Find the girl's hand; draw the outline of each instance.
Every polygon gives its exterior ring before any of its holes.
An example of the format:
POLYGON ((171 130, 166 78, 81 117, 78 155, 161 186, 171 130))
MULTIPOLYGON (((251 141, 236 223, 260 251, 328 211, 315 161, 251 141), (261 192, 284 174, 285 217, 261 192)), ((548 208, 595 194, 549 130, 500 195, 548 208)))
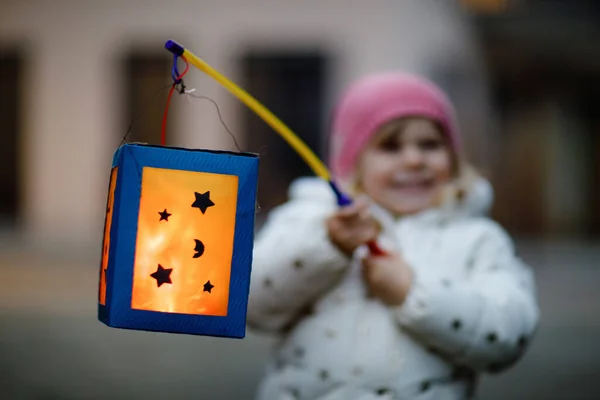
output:
POLYGON ((329 237, 333 244, 350 257, 359 246, 363 245, 372 240, 375 240, 381 231, 381 227, 377 221, 373 218, 368 209, 368 202, 365 198, 360 198, 351 204, 341 208, 328 218, 326 222, 329 237))
POLYGON ((378 298, 385 304, 389 306, 398 306, 403 303, 411 287, 413 278, 413 273, 410 267, 402 258, 398 253, 390 253, 389 255, 379 256, 367 256, 363 261, 363 278, 368 288, 371 295, 378 298))

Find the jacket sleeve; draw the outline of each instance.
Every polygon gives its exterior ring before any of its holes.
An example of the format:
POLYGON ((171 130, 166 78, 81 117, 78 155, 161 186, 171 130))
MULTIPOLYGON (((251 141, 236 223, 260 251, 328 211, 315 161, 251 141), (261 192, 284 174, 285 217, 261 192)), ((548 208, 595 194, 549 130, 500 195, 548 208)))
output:
POLYGON ((537 327, 539 316, 535 287, 532 271, 515 254, 513 243, 505 232, 493 222, 485 221, 483 229, 479 230, 473 243, 464 276, 459 279, 441 275, 439 270, 420 271, 416 273, 414 283, 404 303, 395 310, 400 324, 432 349, 444 355, 457 364, 467 366, 477 371, 499 372, 508 368, 521 358, 537 327))
POLYGON ((277 333, 283 330, 308 306, 340 279, 351 260, 331 243, 326 232, 325 220, 334 209, 302 199, 296 199, 272 211, 264 226, 257 236, 254 249, 247 319, 249 327, 258 331, 277 333))

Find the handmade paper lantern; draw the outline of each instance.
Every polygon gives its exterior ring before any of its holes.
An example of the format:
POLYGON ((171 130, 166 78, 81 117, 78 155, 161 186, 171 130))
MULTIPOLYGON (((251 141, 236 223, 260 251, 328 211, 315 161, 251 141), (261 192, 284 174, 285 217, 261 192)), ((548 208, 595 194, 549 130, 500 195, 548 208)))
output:
POLYGON ((109 326, 120 328, 241 338, 245 336, 246 314, 251 268, 258 168, 259 159, 256 154, 203 150, 196 150, 139 144, 125 144, 117 150, 114 157, 109 186, 99 287, 99 319, 109 326))

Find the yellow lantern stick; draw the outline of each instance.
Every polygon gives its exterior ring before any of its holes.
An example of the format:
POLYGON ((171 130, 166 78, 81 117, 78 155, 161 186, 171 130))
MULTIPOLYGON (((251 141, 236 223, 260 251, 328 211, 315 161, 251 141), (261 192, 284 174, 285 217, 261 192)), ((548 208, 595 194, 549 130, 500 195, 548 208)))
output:
MULTIPOLYGON (((166 49, 172 53, 177 57, 184 57, 188 62, 199 70, 209 75, 229 91, 260 117, 286 141, 305 161, 315 174, 328 182, 336 195, 338 204, 342 206, 350 204, 352 200, 341 192, 333 180, 331 174, 324 164, 304 142, 295 134, 277 117, 256 99, 191 52, 172 40, 168 40, 165 45, 166 49)), ((385 254, 374 241, 367 244, 372 254, 381 255, 385 254)))

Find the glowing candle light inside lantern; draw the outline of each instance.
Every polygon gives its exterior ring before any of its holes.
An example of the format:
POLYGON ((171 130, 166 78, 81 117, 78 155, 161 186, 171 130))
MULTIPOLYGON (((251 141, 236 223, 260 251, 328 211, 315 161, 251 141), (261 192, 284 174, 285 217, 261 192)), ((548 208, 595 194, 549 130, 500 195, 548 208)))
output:
POLYGON ((229 285, 237 202, 238 176, 143 167, 142 180, 132 295, 132 308, 152 311, 223 316, 227 315, 229 295, 229 285))

